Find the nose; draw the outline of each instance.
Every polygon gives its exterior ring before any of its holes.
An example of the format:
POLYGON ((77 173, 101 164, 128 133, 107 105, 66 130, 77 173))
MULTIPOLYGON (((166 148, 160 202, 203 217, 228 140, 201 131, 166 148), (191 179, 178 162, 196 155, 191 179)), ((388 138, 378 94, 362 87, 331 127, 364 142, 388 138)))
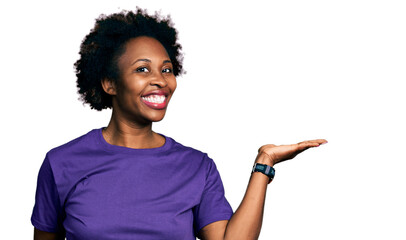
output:
POLYGON ((152 85, 158 86, 159 88, 163 88, 167 86, 168 83, 164 75, 161 72, 157 72, 151 76, 151 80, 150 83, 152 85))

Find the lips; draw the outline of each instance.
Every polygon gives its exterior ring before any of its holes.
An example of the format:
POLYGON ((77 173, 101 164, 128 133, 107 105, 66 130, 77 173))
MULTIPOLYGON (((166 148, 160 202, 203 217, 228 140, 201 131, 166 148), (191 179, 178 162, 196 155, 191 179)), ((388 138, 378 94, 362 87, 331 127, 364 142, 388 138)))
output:
POLYGON ((149 107, 153 109, 160 110, 165 109, 167 105, 167 102, 169 93, 165 91, 161 90, 155 90, 157 91, 152 91, 145 94, 141 97, 142 102, 149 107))

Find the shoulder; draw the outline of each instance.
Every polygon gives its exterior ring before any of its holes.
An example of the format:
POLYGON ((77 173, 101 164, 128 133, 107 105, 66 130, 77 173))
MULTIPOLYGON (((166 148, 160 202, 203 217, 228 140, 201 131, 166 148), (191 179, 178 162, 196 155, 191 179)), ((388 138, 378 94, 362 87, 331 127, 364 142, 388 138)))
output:
POLYGON ((101 133, 101 129, 94 129, 85 134, 74 139, 64 144, 52 149, 47 153, 44 161, 53 177, 60 196, 61 201, 64 201, 72 187, 92 170, 97 170, 97 165, 103 165, 104 162, 98 161, 94 161, 102 158, 105 154, 98 138, 101 133))
POLYGON ((172 138, 168 137, 165 136, 167 140, 171 142, 171 153, 174 154, 185 157, 186 159, 191 160, 195 163, 197 163, 202 164, 206 166, 206 168, 211 168, 214 164, 214 160, 209 157, 208 153, 202 151, 192 147, 184 145, 176 141, 172 138))
POLYGON ((47 158, 51 159, 49 160, 62 158, 68 154, 73 154, 71 153, 79 152, 88 151, 95 147, 96 143, 95 139, 97 138, 98 131, 100 131, 100 129, 93 129, 87 133, 76 138, 64 144, 54 148, 50 150, 47 154, 47 158))
POLYGON ((176 152, 187 153, 202 157, 207 156, 207 153, 201 151, 197 149, 180 143, 173 139, 173 138, 165 136, 165 137, 171 146, 171 151, 176 152))

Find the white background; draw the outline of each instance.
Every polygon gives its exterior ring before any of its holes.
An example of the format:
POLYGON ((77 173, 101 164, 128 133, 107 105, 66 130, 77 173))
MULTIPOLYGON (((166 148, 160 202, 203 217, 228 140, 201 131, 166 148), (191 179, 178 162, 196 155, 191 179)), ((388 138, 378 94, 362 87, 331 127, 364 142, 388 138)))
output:
POLYGON ((228 199, 235 211, 243 197, 257 149, 266 143, 287 144, 315 138, 326 138, 330 143, 300 154, 296 159, 276 165, 276 178, 268 189, 261 239, 406 239, 406 199, 405 114, 406 44, 406 5, 404 1, 380 0, 301 1, 297 0, 261 1, 93 1, 25 1, 2 2, 0 8, 1 112, 0 217, 1 239, 31 239, 33 230, 30 220, 34 199, 38 170, 47 151, 91 130, 108 124, 110 111, 96 112, 78 101, 73 64, 77 60, 80 42, 92 27, 96 18, 102 13, 108 14, 137 6, 149 9, 150 14, 161 8, 164 15, 170 14, 178 31, 185 55, 184 66, 188 73, 178 79, 178 87, 163 121, 155 125, 154 130, 169 136, 184 144, 206 152, 215 160, 222 177, 228 199))

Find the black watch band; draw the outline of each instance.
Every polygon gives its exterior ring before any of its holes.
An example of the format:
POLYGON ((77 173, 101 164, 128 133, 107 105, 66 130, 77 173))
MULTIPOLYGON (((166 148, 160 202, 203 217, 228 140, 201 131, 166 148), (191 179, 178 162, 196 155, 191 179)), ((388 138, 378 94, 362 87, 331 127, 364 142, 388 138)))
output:
POLYGON ((260 172, 264 174, 269 177, 269 182, 267 183, 270 183, 273 179, 275 175, 275 169, 272 167, 264 164, 256 163, 255 163, 252 170, 252 173, 256 172, 260 172))

